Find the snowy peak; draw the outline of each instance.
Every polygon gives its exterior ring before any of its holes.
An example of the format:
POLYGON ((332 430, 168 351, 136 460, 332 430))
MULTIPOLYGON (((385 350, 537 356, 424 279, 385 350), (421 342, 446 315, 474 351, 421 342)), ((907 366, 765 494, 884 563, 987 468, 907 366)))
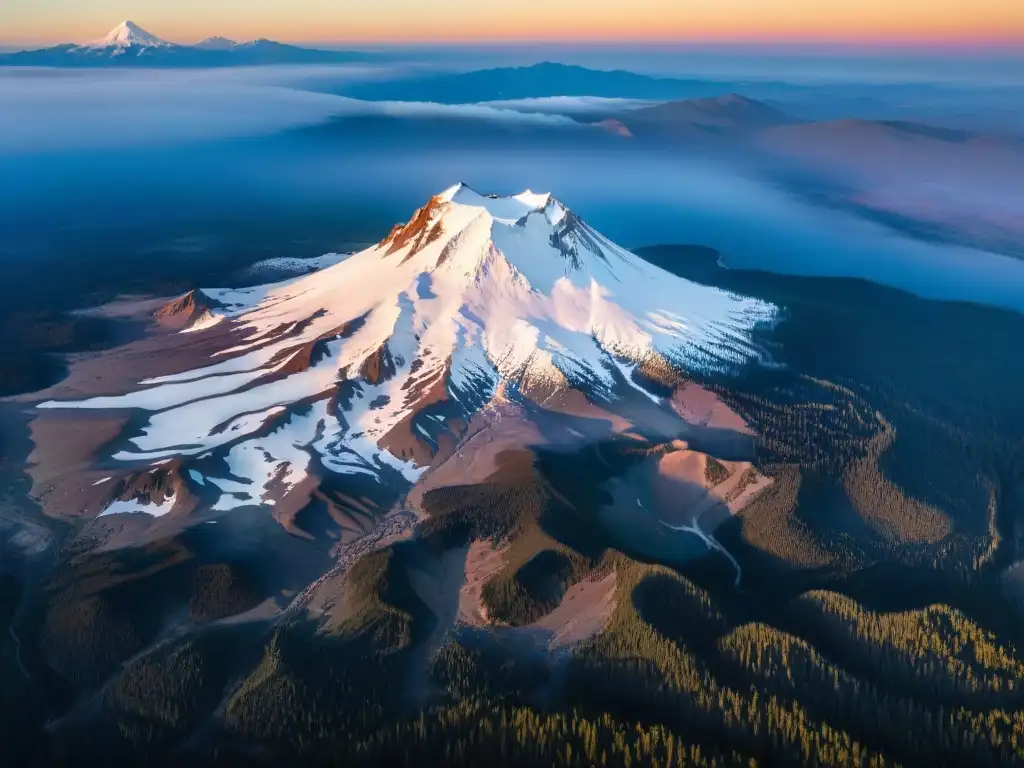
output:
POLYGON ((440 193, 437 197, 442 200, 463 205, 480 207, 485 209, 493 215, 500 218, 510 218, 507 213, 517 209, 520 215, 510 217, 514 221, 531 212, 544 209, 552 199, 549 193, 537 194, 528 189, 521 193, 515 195, 503 197, 494 194, 482 195, 462 181, 440 193))
POLYGON ((195 44, 195 48, 203 50, 230 50, 234 48, 239 44, 235 41, 221 36, 213 36, 204 39, 195 44))
POLYGON ((166 47, 174 44, 155 36, 141 28, 132 21, 126 20, 112 30, 103 38, 88 45, 87 47, 96 48, 127 48, 135 46, 143 48, 148 47, 166 47))
MULTIPOLYGON (((609 278, 617 281, 616 270, 631 269, 635 258, 597 233, 552 195, 528 190, 511 196, 483 195, 462 182, 436 195, 406 223, 397 225, 378 247, 386 257, 401 250, 403 263, 438 241, 436 267, 449 262, 455 252, 481 254, 481 246, 468 244, 474 240, 484 243, 484 250, 493 251, 521 274, 536 272, 538 267, 547 273, 544 280, 573 273, 598 272, 602 279, 609 278)), ((476 268, 482 267, 486 260, 476 257, 476 268)))
POLYGON ((508 225, 520 223, 531 213, 544 212, 551 206, 558 206, 561 210, 561 204, 548 193, 535 193, 528 189, 521 193, 505 197, 494 195, 482 195, 465 184, 460 182, 441 193, 437 198, 443 201, 462 206, 477 208, 485 212, 497 222, 508 225))
POLYGON ((547 223, 554 225, 564 214, 565 208, 548 194, 537 194, 529 190, 513 196, 482 195, 461 182, 430 198, 426 205, 416 211, 408 222, 397 224, 379 246, 387 255, 400 251, 406 251, 408 256, 414 255, 424 247, 437 240, 454 227, 464 227, 466 222, 481 222, 485 225, 510 227, 524 226, 530 214, 552 211, 547 223))
POLYGON ((613 243, 549 194, 528 191, 505 197, 482 194, 460 183, 436 195, 376 245, 314 273, 280 283, 237 289, 204 289, 180 298, 159 313, 163 326, 196 333, 195 367, 140 381, 134 392, 79 401, 47 401, 40 408, 140 409, 149 415, 111 459, 135 463, 189 457, 213 465, 228 462, 208 479, 225 493, 214 510, 269 499, 297 485, 310 470, 312 454, 323 471, 373 478, 380 482, 414 482, 494 398, 516 398, 550 405, 570 391, 612 409, 643 407, 670 416, 669 392, 686 370, 728 371, 763 356, 751 332, 775 317, 775 307, 687 281, 661 270, 613 243))

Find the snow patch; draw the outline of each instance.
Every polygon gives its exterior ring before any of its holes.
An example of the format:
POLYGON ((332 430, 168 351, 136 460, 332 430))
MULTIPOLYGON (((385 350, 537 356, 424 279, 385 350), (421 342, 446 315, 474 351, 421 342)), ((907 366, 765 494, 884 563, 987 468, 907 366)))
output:
POLYGON ((196 320, 180 331, 180 333, 186 333, 200 331, 213 327, 226 318, 222 315, 209 312, 205 312, 196 320))
POLYGON ((353 254, 341 254, 332 252, 316 257, 308 258, 286 257, 276 257, 262 260, 255 263, 248 269, 248 274, 260 277, 268 274, 279 273, 294 275, 326 268, 345 260, 353 254))
POLYGON ((173 494, 158 504, 148 504, 134 499, 130 500, 117 500, 108 505, 97 517, 101 517, 114 514, 145 513, 155 518, 160 517, 170 512, 173 508, 175 501, 173 494))

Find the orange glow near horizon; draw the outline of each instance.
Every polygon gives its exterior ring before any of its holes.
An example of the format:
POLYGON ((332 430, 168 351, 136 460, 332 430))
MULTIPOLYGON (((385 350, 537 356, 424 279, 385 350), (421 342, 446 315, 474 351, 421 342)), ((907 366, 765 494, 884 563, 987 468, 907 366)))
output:
POLYGON ((6 0, 0 8, 0 40, 51 43, 94 39, 127 16, 154 34, 178 42, 191 42, 214 33, 242 40, 262 36, 293 42, 408 43, 451 42, 652 42, 729 43, 972 44, 1024 42, 1024 0, 806 0, 637 0, 597 3, 589 0, 511 0, 498 4, 483 0, 379 0, 359 6, 327 0, 294 0, 286 6, 272 0, 250 0, 240 14, 236 3, 202 0, 81 0, 70 7, 62 0, 6 0))
POLYGON ((394 39, 409 42, 440 40, 467 42, 478 40, 595 42, 599 41, 776 42, 945 42, 1024 41, 1024 0, 979 0, 971 4, 956 0, 860 0, 856 2, 820 0, 641 0, 601 4, 562 0, 556 3, 521 0, 498 12, 484 8, 463 8, 457 23, 448 18, 429 19, 415 18, 403 24, 350 29, 350 39, 364 41, 394 39))

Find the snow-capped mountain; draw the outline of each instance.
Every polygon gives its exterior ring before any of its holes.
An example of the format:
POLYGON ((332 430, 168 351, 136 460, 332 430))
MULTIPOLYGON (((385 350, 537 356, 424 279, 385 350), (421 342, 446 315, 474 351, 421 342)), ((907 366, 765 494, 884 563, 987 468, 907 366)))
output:
POLYGON ((195 44, 194 48, 205 50, 230 50, 238 44, 236 41, 220 36, 213 36, 204 39, 195 44))
POLYGON ((298 47, 261 39, 246 43, 238 43, 222 37, 210 37, 195 45, 176 44, 163 39, 126 20, 99 39, 82 45, 68 43, 47 48, 0 55, 0 66, 94 67, 117 66, 166 67, 211 67, 301 63, 338 63, 364 59, 367 55, 350 52, 323 51, 298 47))
POLYGON ((173 460, 186 461, 205 489, 217 489, 216 510, 280 500, 314 474, 358 475, 375 482, 413 483, 430 467, 444 445, 454 445, 474 417, 497 402, 529 402, 553 412, 567 393, 578 393, 612 411, 627 406, 654 414, 654 421, 672 416, 671 393, 687 369, 731 369, 761 355, 750 332, 776 314, 773 306, 686 281, 648 264, 601 235, 553 197, 528 191, 509 197, 484 196, 460 183, 435 196, 377 245, 314 273, 280 283, 240 289, 203 289, 176 301, 162 310, 161 321, 179 317, 189 335, 175 345, 193 345, 196 353, 187 369, 142 379, 126 394, 41 403, 43 409, 136 409, 140 416, 109 457, 119 466, 141 467, 173 460))
POLYGON ((122 50, 134 47, 142 48, 155 47, 160 48, 174 45, 144 30, 130 20, 126 20, 112 30, 102 38, 84 46, 93 49, 115 49, 122 50))

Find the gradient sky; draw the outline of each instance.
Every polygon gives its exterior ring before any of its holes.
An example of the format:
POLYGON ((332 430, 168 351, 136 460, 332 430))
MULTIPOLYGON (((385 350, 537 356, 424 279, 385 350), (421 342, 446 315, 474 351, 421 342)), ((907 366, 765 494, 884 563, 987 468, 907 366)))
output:
POLYGON ((0 0, 0 42, 14 43, 84 42, 101 36, 110 28, 128 17, 152 33, 176 42, 190 42, 215 33, 242 40, 262 36, 291 41, 546 41, 674 40, 711 41, 982 43, 1024 41, 1024 0, 603 0, 288 0, 0 0))

